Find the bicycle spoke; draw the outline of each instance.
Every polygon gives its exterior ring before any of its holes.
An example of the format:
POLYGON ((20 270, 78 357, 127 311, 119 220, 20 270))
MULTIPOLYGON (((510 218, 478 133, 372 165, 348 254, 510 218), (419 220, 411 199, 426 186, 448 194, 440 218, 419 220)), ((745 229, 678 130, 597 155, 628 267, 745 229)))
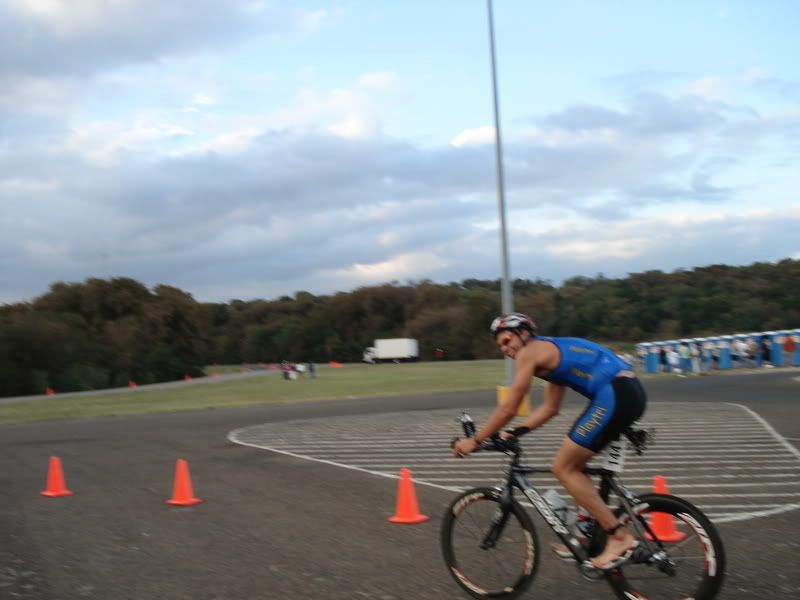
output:
POLYGON ((442 542, 446 560, 456 581, 470 594, 480 597, 488 594, 494 597, 513 597, 526 587, 533 575, 532 567, 536 556, 532 534, 532 525, 520 506, 515 505, 506 518, 501 532, 493 531, 495 519, 499 516, 500 502, 490 490, 482 490, 477 493, 469 492, 464 494, 469 500, 461 503, 458 498, 453 504, 445 519, 442 542), (487 547, 483 547, 490 534, 494 542, 487 547))
POLYGON ((611 577, 610 582, 620 598, 645 597, 651 600, 677 600, 685 598, 706 599, 714 598, 719 590, 724 572, 724 552, 715 529, 702 513, 686 501, 672 496, 650 495, 641 498, 649 504, 650 514, 661 513, 661 518, 667 518, 672 526, 669 535, 684 534, 683 540, 658 542, 642 540, 644 549, 656 552, 656 558, 648 560, 649 554, 643 554, 625 564, 616 575, 611 577), (665 557, 658 556, 663 552, 665 557))

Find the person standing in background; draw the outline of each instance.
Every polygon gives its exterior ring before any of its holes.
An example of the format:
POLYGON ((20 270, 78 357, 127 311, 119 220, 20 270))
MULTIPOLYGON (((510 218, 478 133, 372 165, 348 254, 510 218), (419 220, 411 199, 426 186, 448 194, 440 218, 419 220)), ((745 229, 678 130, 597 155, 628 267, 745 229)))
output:
POLYGON ((760 341, 761 347, 760 349, 763 367, 772 368, 773 366, 771 359, 771 343, 769 338, 767 335, 763 335, 760 341))

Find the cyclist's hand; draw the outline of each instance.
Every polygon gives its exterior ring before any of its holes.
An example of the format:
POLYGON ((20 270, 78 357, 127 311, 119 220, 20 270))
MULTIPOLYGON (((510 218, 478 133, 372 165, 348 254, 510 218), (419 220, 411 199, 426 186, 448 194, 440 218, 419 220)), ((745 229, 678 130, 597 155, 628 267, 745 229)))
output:
POLYGON ((524 426, 520 426, 513 429, 505 430, 499 433, 501 440, 508 440, 512 438, 521 436, 531 431, 530 427, 524 426))
POLYGON ((454 457, 462 458, 469 454, 477 449, 478 445, 474 438, 469 437, 467 438, 458 438, 453 441, 452 446, 452 452, 454 457))

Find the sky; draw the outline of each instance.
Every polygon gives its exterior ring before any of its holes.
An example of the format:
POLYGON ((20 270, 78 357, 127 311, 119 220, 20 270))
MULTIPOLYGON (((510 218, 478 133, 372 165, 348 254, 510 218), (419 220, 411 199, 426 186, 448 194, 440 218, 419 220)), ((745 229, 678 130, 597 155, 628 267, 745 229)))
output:
MULTIPOLYGON (((486 0, 294 0, 0 0, 0 304, 27 301, 46 293, 53 282, 81 282, 88 278, 132 277, 148 286, 167 283, 207 302, 276 298, 303 290, 319 296, 381 283, 500 278, 502 263, 489 26, 486 0)), ((493 11, 510 277, 562 281, 576 275, 618 277, 648 270, 672 271, 714 264, 740 265, 800 257, 800 7, 794 0, 695 2, 494 0, 493 11)))

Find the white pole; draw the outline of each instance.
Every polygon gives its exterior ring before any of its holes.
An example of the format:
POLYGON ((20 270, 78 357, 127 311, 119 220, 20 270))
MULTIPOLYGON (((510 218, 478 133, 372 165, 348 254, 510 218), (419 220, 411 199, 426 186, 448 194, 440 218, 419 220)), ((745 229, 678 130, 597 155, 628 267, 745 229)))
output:
MULTIPOLYGON (((501 302, 502 312, 505 314, 513 311, 513 298, 509 276, 509 257, 506 227, 506 213, 504 191, 504 176, 500 122, 496 67, 494 30, 493 17, 493 0, 487 0, 491 62, 495 133, 496 172, 501 244, 502 266, 501 289, 501 302)), ((506 357, 505 362, 506 385, 510 384, 514 374, 513 361, 506 357)))

